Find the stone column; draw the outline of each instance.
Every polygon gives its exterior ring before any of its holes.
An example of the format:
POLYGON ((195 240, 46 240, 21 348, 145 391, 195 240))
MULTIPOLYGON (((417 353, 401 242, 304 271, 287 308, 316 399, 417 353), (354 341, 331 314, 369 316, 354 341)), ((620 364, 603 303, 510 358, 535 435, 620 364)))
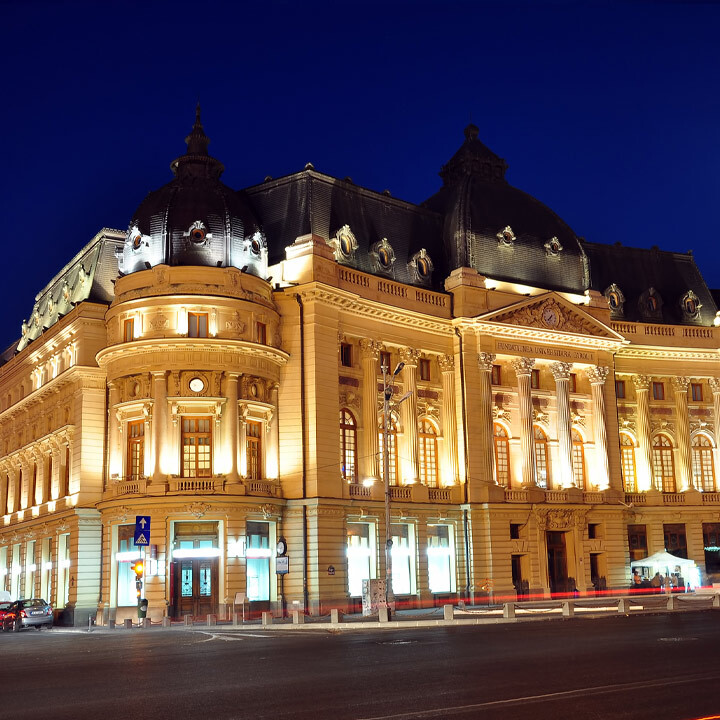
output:
POLYGON ((688 404, 688 396, 689 378, 680 376, 673 378, 673 382, 677 427, 676 435, 678 444, 679 471, 680 487, 681 491, 695 490, 692 470, 691 455, 690 426, 688 404))
POLYGON ((569 387, 570 372, 572 365, 564 362, 556 362, 551 365, 551 371, 556 383, 557 429, 559 446, 560 476, 560 483, 563 488, 575 487, 575 481, 572 460, 573 453, 569 387))
MULTIPOLYGON (((7 512, 7 507, 9 491, 10 477, 9 473, 7 472, 7 468, 3 467, 0 471, 0 515, 5 515, 7 512)), ((0 589, 4 589, 4 588, 0 582, 0 589)))
POLYGON ((123 434, 121 430, 116 408, 121 400, 120 390, 117 382, 109 382, 109 429, 109 481, 112 482, 115 475, 117 480, 124 475, 123 468, 123 461, 122 442, 123 434))
POLYGON ((401 478, 397 479, 399 484, 411 484, 419 482, 419 454, 417 396, 417 365, 420 352, 410 348, 403 348, 400 353, 401 359, 405 364, 402 371, 403 387, 404 393, 412 393, 400 406, 403 434, 404 451, 400 455, 401 478))
POLYGON ((246 438, 247 426, 246 424, 248 408, 244 403, 239 408, 239 420, 240 463, 239 472, 242 478, 247 478, 248 473, 247 454, 247 436, 246 438))
POLYGON ((239 482, 238 465, 238 441, 239 437, 238 418, 238 383, 239 373, 233 372, 226 372, 226 387, 227 405, 225 413, 225 419, 226 439, 228 450, 230 457, 230 464, 227 475, 228 482, 235 483, 239 482))
POLYGON ((531 391, 531 374, 535 362, 533 358, 522 357, 514 359, 512 363, 518 382, 518 393, 520 424, 520 434, 522 458, 522 487, 536 487, 536 467, 535 448, 533 432, 533 413, 531 391))
POLYGON ((50 485, 50 499, 57 499, 59 495, 59 490, 63 457, 64 455, 64 446, 62 446, 55 440, 53 440, 51 449, 52 461, 52 472, 49 483, 50 485))
POLYGON ((444 441, 445 459, 444 470, 445 484, 459 484, 458 441, 455 395, 455 367, 454 358, 449 355, 442 355, 439 359, 442 383, 442 401, 441 414, 442 430, 444 441))
POLYGON ((19 509, 19 468, 15 465, 8 469, 8 489, 7 512, 9 514, 15 512, 19 509))
POLYGON ((161 460, 163 444, 166 433, 166 412, 167 396, 166 375, 165 371, 152 372, 153 384, 153 409, 152 428, 153 450, 153 470, 151 484, 159 484, 165 481, 162 471, 161 460))
POLYGON ((651 437, 649 403, 649 397, 650 377, 643 375, 633 375, 633 381, 636 393, 637 409, 637 419, 636 428, 639 448, 636 457, 636 463, 638 490, 645 491, 652 489, 658 490, 652 471, 652 460, 651 437))
POLYGON ((709 379, 709 384, 713 394, 713 412, 715 445, 714 452, 715 486, 717 489, 720 476, 720 451, 718 448, 718 438, 720 438, 720 379, 714 377, 709 379))
MULTIPOLYGON (((380 480, 378 418, 377 364, 381 346, 378 342, 366 339, 360 340, 362 375, 362 443, 357 471, 359 479, 370 478, 376 480, 380 480)), ((392 368, 387 368, 388 373, 392 373, 392 368)))
POLYGON ((270 479, 279 480, 280 476, 279 455, 279 412, 278 407, 279 383, 274 383, 269 387, 272 407, 271 415, 268 419, 269 428, 268 439, 268 450, 266 454, 266 478, 270 479))
POLYGON ((480 423, 480 435, 478 441, 482 449, 483 469, 486 482, 497 484, 495 468, 494 445, 493 439, 492 386, 491 381, 492 367, 497 355, 481 352, 477 355, 480 372, 480 405, 479 409, 480 423))
MULTIPOLYGON (((606 366, 594 366, 586 370, 586 374, 591 384, 595 454, 595 484, 601 491, 610 487, 610 480, 606 416, 604 393, 604 385, 610 369, 606 366)), ((617 489, 621 489, 621 484, 617 489)))

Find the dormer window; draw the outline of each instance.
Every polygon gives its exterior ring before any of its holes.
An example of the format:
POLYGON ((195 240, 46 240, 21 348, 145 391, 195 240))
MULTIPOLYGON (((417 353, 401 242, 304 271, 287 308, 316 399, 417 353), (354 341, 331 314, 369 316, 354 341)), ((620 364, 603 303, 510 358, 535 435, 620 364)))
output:
POLYGON ((127 240, 130 244, 131 249, 136 252, 140 250, 142 246, 148 244, 143 242, 143 236, 137 225, 135 223, 129 227, 128 233, 127 240))
POLYGON ((607 299, 608 305, 611 311, 611 315, 615 317, 622 316, 624 313, 624 305, 625 299, 624 295, 618 286, 613 283, 604 291, 604 295, 607 299))
POLYGON ((662 308, 663 302, 659 293, 652 287, 641 295, 638 303, 641 314, 651 319, 662 319, 662 308))
POLYGON ((558 256, 563 249, 563 247, 557 237, 553 237, 545 243, 544 246, 547 254, 554 257, 558 256))
POLYGON ((358 242, 348 225, 345 225, 337 231, 335 237, 330 239, 329 244, 333 248, 336 260, 339 262, 346 262, 354 260, 355 252, 358 247, 358 242))
POLYGON ((375 263, 377 271, 384 273, 391 274, 392 272, 395 260, 395 253, 387 238, 382 238, 379 242, 375 243, 371 249, 371 257, 375 263))
POLYGON ((508 225, 501 231, 495 235, 498 239, 500 246, 511 247, 513 246, 516 239, 516 237, 511 227, 508 225))
POLYGON ((432 261, 424 248, 412 257, 410 262, 408 265, 416 280, 425 284, 429 284, 434 267, 432 261))
POLYGON ((702 306, 696 294, 691 289, 681 298, 681 308, 686 319, 695 319, 698 315, 699 311, 702 306))
POLYGON ((212 233, 208 233, 206 227, 202 221, 197 220, 189 227, 188 231, 184 232, 183 236, 191 241, 195 246, 205 246, 212 238, 212 233))

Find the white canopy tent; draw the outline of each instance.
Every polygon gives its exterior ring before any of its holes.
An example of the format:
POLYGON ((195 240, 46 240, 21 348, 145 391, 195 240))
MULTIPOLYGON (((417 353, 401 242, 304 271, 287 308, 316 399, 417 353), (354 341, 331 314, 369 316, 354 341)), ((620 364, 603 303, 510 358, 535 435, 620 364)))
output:
POLYGON ((700 587, 700 573, 699 569, 693 560, 677 557, 667 552, 663 551, 654 554, 642 559, 636 560, 631 562, 631 570, 637 570, 642 575, 650 579, 658 572, 665 576, 674 573, 679 573, 684 579, 685 584, 690 586, 691 590, 700 587))

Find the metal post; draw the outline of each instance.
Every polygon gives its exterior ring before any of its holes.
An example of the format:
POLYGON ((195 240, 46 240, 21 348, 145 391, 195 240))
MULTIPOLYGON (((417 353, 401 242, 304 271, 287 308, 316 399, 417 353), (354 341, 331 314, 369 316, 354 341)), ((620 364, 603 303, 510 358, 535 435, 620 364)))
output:
POLYGON ((386 574, 385 599, 388 609, 393 599, 392 586, 392 559, 391 554, 392 548, 390 502, 389 453, 389 446, 388 437, 390 429, 390 423, 389 400, 393 390, 392 384, 388 386, 387 367, 383 364, 383 393, 384 397, 383 410, 384 431, 383 436, 383 472, 385 495, 385 552, 386 574))

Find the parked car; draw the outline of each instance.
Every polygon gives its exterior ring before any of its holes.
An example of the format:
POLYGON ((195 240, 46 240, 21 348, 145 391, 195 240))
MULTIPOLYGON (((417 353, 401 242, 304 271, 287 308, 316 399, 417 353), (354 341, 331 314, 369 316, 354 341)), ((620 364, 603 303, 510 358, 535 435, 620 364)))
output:
POLYGON ((52 627, 53 623, 53 610, 51 605, 39 598, 34 598, 15 601, 6 609, 2 621, 2 628, 5 633, 11 630, 17 632, 24 628, 33 627, 40 631, 43 627, 52 627))
POLYGON ((10 601, 0 602, 0 626, 2 626, 6 612, 12 604, 10 601))

